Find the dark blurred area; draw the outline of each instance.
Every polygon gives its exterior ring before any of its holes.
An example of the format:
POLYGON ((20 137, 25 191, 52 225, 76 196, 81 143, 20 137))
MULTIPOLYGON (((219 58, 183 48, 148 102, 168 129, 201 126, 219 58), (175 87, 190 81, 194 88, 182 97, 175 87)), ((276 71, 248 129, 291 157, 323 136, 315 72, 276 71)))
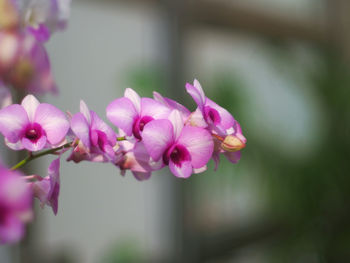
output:
MULTIPOLYGON (((232 113, 239 122, 248 141, 239 164, 233 165, 223 158, 216 173, 212 162, 204 174, 194 175, 186 181, 173 178, 162 179, 167 195, 171 195, 171 199, 161 201, 166 208, 156 217, 169 222, 158 231, 167 242, 168 250, 160 252, 155 244, 148 252, 141 241, 127 238, 113 242, 87 261, 113 263, 144 262, 221 262, 256 263, 265 262, 329 263, 350 262, 350 176, 348 170, 350 166, 350 3, 346 0, 314 0, 284 1, 280 0, 248 1, 171 0, 107 1, 77 1, 72 10, 87 5, 92 8, 105 5, 111 10, 126 5, 138 10, 153 10, 159 18, 159 38, 156 56, 132 62, 122 68, 116 86, 121 87, 131 87, 144 96, 152 96, 152 90, 181 101, 193 111, 195 105, 185 93, 184 84, 198 78, 209 97, 232 113)), ((52 257, 40 258, 44 262, 80 262, 75 255, 80 253, 61 246, 52 257)), ((27 252, 39 263, 37 253, 27 252)), ((29 246, 28 251, 37 251, 39 247, 29 246)), ((18 262, 33 262, 24 257, 18 262)), ((155 176, 150 180, 160 180, 160 176, 155 176)), ((124 51, 116 48, 115 53, 124 51)))

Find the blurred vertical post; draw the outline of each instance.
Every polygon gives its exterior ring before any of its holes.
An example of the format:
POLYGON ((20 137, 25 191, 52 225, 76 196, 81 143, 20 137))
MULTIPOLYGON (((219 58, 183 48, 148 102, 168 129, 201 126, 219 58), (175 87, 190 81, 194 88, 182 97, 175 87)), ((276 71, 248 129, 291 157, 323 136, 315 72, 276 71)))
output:
MULTIPOLYGON (((184 38, 186 27, 186 1, 182 0, 172 1, 174 0, 162 0, 162 4, 164 8, 164 15, 165 47, 166 67, 167 75, 168 95, 175 100, 182 101, 184 100, 184 88, 185 83, 184 74, 184 38)), ((193 262, 193 251, 190 239, 191 235, 190 230, 186 225, 185 215, 184 211, 186 210, 186 194, 188 185, 184 182, 172 176, 169 176, 169 189, 172 196, 171 204, 169 207, 170 222, 171 230, 170 228, 172 239, 171 243, 172 249, 172 255, 170 255, 170 262, 193 262)))

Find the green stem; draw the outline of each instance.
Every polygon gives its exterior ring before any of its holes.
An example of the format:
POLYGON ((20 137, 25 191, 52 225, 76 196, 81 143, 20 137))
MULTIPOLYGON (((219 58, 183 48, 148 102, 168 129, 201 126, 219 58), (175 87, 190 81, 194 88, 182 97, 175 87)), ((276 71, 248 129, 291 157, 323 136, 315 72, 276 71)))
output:
MULTIPOLYGON (((15 170, 23 166, 29 162, 45 155, 56 153, 56 152, 65 148, 69 148, 78 144, 76 142, 73 146, 71 141, 59 147, 43 151, 39 153, 35 154, 30 153, 27 157, 12 167, 11 166, 11 170, 15 170)), ((124 136, 122 137, 117 137, 117 141, 122 141, 126 140, 126 137, 124 136)))
POLYGON ((126 136, 122 136, 124 137, 117 137, 117 141, 122 141, 126 140, 126 136))
POLYGON ((27 157, 12 167, 11 170, 15 170, 23 166, 29 162, 33 160, 48 154, 51 154, 56 153, 56 152, 65 148, 69 148, 72 147, 72 142, 69 142, 59 147, 43 151, 37 154, 29 154, 28 157, 27 157))

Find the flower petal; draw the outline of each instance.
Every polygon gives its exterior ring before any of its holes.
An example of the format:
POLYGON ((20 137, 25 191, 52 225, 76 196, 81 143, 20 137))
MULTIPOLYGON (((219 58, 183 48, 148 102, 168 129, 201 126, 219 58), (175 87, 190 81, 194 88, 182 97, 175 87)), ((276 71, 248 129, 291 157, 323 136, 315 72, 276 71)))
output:
POLYGON ((219 113, 220 117, 220 122, 217 126, 221 127, 224 130, 226 130, 230 128, 234 125, 235 121, 232 115, 225 109, 214 102, 208 98, 207 97, 206 104, 207 105, 214 109, 219 113))
POLYGON ((207 130, 201 128, 189 126, 185 126, 182 131, 180 138, 178 139, 178 143, 184 145, 190 153, 191 157, 191 161, 193 168, 198 168, 202 167, 207 164, 211 157, 213 152, 214 145, 213 140, 210 134, 207 130))
POLYGON ((171 99, 164 97, 160 94, 157 92, 153 92, 153 96, 155 100, 161 103, 167 107, 172 110, 175 109, 176 109, 180 112, 184 119, 185 120, 188 118, 191 113, 186 107, 179 103, 171 99))
POLYGON ((174 130, 174 140, 177 140, 180 135, 182 130, 184 126, 183 118, 178 110, 173 110, 170 114, 168 118, 171 123, 172 123, 174 130))
POLYGON ((126 135, 130 136, 132 135, 132 131, 133 125, 135 119, 138 115, 138 113, 130 99, 126 98, 120 98, 115 100, 109 104, 106 110, 107 117, 114 125, 123 130, 126 134, 126 135))
POLYGON ((146 124, 142 133, 144 146, 154 161, 158 161, 162 156, 165 151, 170 145, 174 140, 174 134, 173 127, 170 121, 165 119, 160 120, 154 120, 146 124))
POLYGON ((50 191, 48 195, 48 201, 51 206, 53 211, 55 215, 57 215, 58 207, 58 200, 60 188, 60 158, 56 158, 58 159, 53 160, 50 165, 48 169, 48 174, 50 181, 50 191))
POLYGON ((0 244, 7 243, 15 243, 19 241, 23 237, 24 233, 24 224, 16 217, 12 216, 6 220, 5 224, 1 224, 0 227, 0 244))
POLYGON ((90 111, 91 117, 91 129, 93 130, 97 130, 101 131, 106 134, 108 140, 110 144, 114 146, 116 143, 116 134, 113 130, 113 129, 108 126, 94 111, 90 111))
POLYGON ((193 169, 193 173, 198 174, 206 171, 207 169, 207 165, 204 166, 199 168, 193 169))
POLYGON ((170 113, 170 112, 169 108, 157 101, 150 98, 142 98, 141 101, 141 116, 149 116, 155 119, 166 119, 170 113))
POLYGON ((91 126, 91 118, 90 111, 88 107, 84 101, 82 99, 80 102, 80 111, 84 116, 89 126, 90 124, 91 126))
POLYGON ((241 156, 241 152, 239 151, 235 152, 224 152, 224 154, 228 160, 232 163, 236 163, 240 160, 241 156))
POLYGON ((26 111, 27 112, 29 121, 32 122, 34 121, 35 111, 36 113, 37 108, 40 104, 40 102, 32 95, 28 95, 22 100, 21 104, 22 106, 26 111))
POLYGON ((5 138, 5 142, 6 146, 8 146, 10 149, 15 150, 22 150, 23 148, 23 146, 21 140, 19 140, 15 143, 12 143, 7 140, 7 138, 5 138))
POLYGON ((43 103, 38 106, 35 114, 34 121, 41 125, 45 132, 48 140, 51 144, 56 144, 60 142, 64 138, 68 131, 69 127, 69 123, 65 115, 62 111, 51 105, 46 103, 43 103))
POLYGON ((204 92, 199 82, 195 78, 194 83, 194 85, 192 85, 188 83, 186 85, 186 90, 192 97, 197 104, 200 109, 203 110, 203 107, 205 103, 206 99, 204 92))
POLYGON ((27 113, 24 108, 20 105, 16 104, 14 104, 0 110, 0 132, 7 138, 9 142, 14 143, 15 143, 21 138, 21 134, 23 130, 29 122, 27 113))
POLYGON ((128 98, 133 104, 138 114, 139 113, 140 115, 141 109, 141 99, 139 95, 132 89, 131 88, 127 88, 124 93, 124 97, 128 98))
POLYGON ((192 168, 191 161, 187 161, 183 162, 179 165, 175 164, 174 162, 170 161, 169 164, 169 168, 172 173, 177 177, 182 178, 187 178, 191 176, 192 172, 192 168))
POLYGON ((82 113, 77 113, 72 117, 71 122, 71 128, 72 130, 75 134, 82 142, 87 148, 90 148, 90 130, 89 125, 85 117, 82 113))
POLYGON ((21 140, 22 146, 26 149, 30 151, 38 151, 44 148, 46 144, 47 140, 47 137, 43 135, 35 142, 34 142, 25 137, 24 136, 21 140))
POLYGON ((186 124, 188 123, 189 125, 198 127, 205 128, 208 126, 207 122, 205 121, 202 113, 200 109, 197 106, 197 109, 192 113, 191 114, 188 119, 186 123, 186 124))
POLYGON ((144 172, 138 172, 132 171, 132 173, 137 180, 140 181, 148 180, 151 176, 152 173, 150 172, 142 173, 144 172))

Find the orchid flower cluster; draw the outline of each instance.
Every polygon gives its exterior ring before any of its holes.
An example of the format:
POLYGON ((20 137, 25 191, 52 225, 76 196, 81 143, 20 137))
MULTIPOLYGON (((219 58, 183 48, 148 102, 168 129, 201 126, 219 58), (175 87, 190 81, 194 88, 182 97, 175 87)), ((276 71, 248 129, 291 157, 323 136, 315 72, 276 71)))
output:
POLYGON ((28 157, 10 169, 0 166, 0 242, 17 241, 23 234, 23 224, 31 219, 31 200, 33 196, 39 199, 42 206, 47 205, 52 207, 54 213, 57 214, 60 183, 59 170, 62 153, 71 150, 67 160, 77 163, 84 161, 110 163, 118 167, 123 175, 129 169, 138 181, 150 178, 152 172, 168 167, 173 175, 180 178, 187 178, 194 174, 206 171, 208 161, 212 158, 216 164, 216 169, 222 153, 234 164, 240 159, 240 150, 245 147, 246 141, 239 124, 230 113, 206 97, 199 83, 196 79, 193 85, 187 84, 185 88, 197 104, 197 108, 193 113, 177 102, 154 92, 154 98, 143 98, 130 88, 125 90, 124 97, 115 99, 106 108, 107 119, 120 130, 118 134, 81 100, 79 113, 66 115, 53 105, 41 103, 32 95, 27 95, 20 104, 12 104, 0 110, 0 132, 4 137, 6 145, 13 150, 25 150, 29 153, 28 157), (15 170, 30 161, 47 154, 56 154, 57 158, 50 164, 47 176, 31 175, 26 176, 15 170))
POLYGON ((80 112, 73 114, 64 112, 49 103, 40 103, 34 95, 30 94, 24 97, 21 104, 13 104, 8 88, 9 86, 31 93, 55 92, 56 88, 50 68, 49 60, 44 45, 49 39, 52 33, 65 27, 69 13, 70 0, 0 0, 0 132, 3 136, 5 145, 12 150, 24 150, 29 154, 26 158, 9 169, 0 162, 0 243, 13 243, 18 241, 24 236, 26 224, 33 219, 32 203, 34 198, 39 199, 41 207, 50 206, 57 215, 60 186, 60 164, 63 154, 70 152, 66 160, 78 163, 82 161, 110 163, 120 169, 122 176, 128 170, 140 181, 149 179, 153 172, 167 167, 174 176, 181 178, 187 178, 194 174, 204 172, 210 159, 214 159, 216 171, 220 160, 220 155, 224 155, 230 162, 237 163, 240 158, 240 151, 246 144, 240 125, 229 112, 208 98, 197 80, 192 84, 186 83, 186 90, 198 106, 193 113, 180 103, 154 92, 152 98, 141 97, 133 90, 127 87, 123 97, 113 100, 106 108, 106 117, 113 126, 108 124, 86 105, 84 101, 80 101, 80 112), (27 175, 18 170, 28 162, 50 154, 56 156, 49 166, 47 174, 43 176, 35 174, 27 175))

